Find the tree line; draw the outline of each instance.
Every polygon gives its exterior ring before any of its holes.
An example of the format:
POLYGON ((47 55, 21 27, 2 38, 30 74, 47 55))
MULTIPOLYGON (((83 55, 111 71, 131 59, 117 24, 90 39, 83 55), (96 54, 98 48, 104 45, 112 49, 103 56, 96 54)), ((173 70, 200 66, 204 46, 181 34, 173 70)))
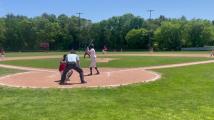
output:
POLYGON ((157 50, 179 50, 183 47, 193 47, 214 46, 214 22, 209 20, 197 19, 187 20, 184 16, 180 18, 176 19, 167 18, 163 16, 155 19, 145 19, 141 17, 130 14, 125 14, 121 16, 115 16, 106 20, 94 23, 90 20, 81 18, 79 22, 79 18, 75 16, 68 16, 63 14, 58 16, 51 14, 44 13, 40 16, 31 18, 25 16, 9 14, 3 17, 0 17, 0 48, 4 48, 5 50, 12 51, 40 50, 40 43, 49 43, 49 50, 54 50, 84 49, 90 42, 92 39, 97 49, 102 49, 104 45, 113 50, 118 50, 122 49, 127 50, 147 50, 151 47, 157 50))

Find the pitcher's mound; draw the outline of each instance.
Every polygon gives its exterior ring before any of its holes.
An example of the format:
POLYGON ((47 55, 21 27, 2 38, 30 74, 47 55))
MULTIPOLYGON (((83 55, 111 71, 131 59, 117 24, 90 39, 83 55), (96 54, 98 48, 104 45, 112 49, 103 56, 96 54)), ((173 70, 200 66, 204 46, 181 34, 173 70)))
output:
MULTIPOLYGON (((100 69, 101 73, 99 75, 85 76, 85 80, 88 82, 84 84, 80 84, 79 76, 77 72, 74 72, 69 81, 65 82, 68 84, 64 85, 59 85, 60 75, 58 71, 31 71, 23 73, 20 73, 3 77, 0 78, 0 84, 3 85, 14 87, 31 88, 65 88, 86 87, 112 87, 131 84, 134 83, 144 82, 153 81, 161 77, 160 76, 160 75, 156 73, 142 69, 116 69, 105 68, 100 69)), ((84 69, 84 74, 86 75, 89 73, 88 69, 84 69)))

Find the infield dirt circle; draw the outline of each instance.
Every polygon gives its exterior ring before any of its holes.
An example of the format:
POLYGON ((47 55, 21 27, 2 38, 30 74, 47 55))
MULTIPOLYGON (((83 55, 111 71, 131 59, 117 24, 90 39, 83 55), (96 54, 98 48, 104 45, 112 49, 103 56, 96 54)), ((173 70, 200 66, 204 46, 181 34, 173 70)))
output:
POLYGON ((12 87, 31 88, 66 88, 87 87, 114 87, 118 86, 125 85, 142 82, 146 82, 153 81, 159 78, 161 76, 156 73, 142 69, 117 69, 107 68, 103 68, 99 70, 102 71, 101 74, 97 75, 87 76, 88 72, 89 73, 88 69, 84 69, 85 79, 88 82, 84 84, 80 84, 80 81, 79 76, 77 72, 74 72, 69 81, 66 82, 66 85, 59 85, 60 75, 58 71, 54 70, 47 70, 43 69, 33 70, 21 73, 14 74, 12 75, 8 75, 0 78, 0 84, 3 85, 12 87))

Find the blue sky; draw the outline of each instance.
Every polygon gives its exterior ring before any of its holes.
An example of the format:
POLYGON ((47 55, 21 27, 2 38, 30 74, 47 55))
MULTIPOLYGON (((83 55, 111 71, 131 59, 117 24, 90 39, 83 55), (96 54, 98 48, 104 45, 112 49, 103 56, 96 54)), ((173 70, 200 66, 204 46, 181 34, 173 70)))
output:
POLYGON ((0 16, 3 16, 9 13, 17 14, 31 17, 38 16, 45 12, 48 13, 53 13, 57 15, 61 14, 72 15, 76 15, 77 12, 85 13, 81 16, 88 19, 89 19, 95 22, 112 17, 113 16, 117 16, 122 15, 126 13, 132 13, 135 15, 147 18, 149 17, 148 9, 156 10, 151 17, 156 18, 161 15, 172 18, 177 18, 183 15, 189 19, 196 18, 201 18, 205 19, 214 20, 214 7, 212 7, 214 4, 214 0, 0 0, 0 16))

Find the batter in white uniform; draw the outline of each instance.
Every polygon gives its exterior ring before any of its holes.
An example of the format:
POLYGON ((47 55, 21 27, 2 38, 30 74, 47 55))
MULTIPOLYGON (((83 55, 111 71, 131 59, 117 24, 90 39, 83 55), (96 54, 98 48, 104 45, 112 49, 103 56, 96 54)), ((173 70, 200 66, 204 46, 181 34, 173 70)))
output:
POLYGON ((89 51, 90 52, 88 52, 90 56, 91 63, 90 64, 90 74, 88 75, 92 75, 92 68, 96 68, 94 69, 98 72, 95 74, 100 74, 100 73, 96 65, 96 52, 94 48, 94 47, 93 43, 91 46, 90 44, 89 51))

